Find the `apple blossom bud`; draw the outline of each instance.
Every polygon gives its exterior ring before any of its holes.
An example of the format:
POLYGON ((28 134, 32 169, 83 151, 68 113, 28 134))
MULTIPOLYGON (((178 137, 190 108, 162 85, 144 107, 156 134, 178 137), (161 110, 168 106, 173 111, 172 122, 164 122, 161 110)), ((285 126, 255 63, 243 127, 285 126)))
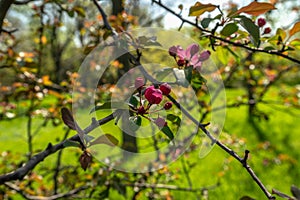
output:
POLYGON ((271 28, 269 27, 268 27, 264 29, 264 33, 262 34, 269 34, 271 32, 271 28))
POLYGON ((161 90, 163 95, 169 95, 171 91, 171 86, 169 84, 165 83, 161 84, 159 89, 161 90))
POLYGON ((259 27, 263 27, 266 23, 266 20, 263 18, 259 18, 257 22, 257 23, 259 27))
POLYGON ((164 108, 165 110, 169 110, 172 106, 173 105, 172 102, 168 102, 164 104, 164 108))
POLYGON ((163 97, 162 94, 161 90, 153 88, 155 87, 153 86, 148 87, 145 91, 145 97, 151 105, 152 104, 159 104, 162 100, 163 97))
POLYGON ((180 66, 184 66, 185 62, 185 60, 184 59, 180 59, 177 61, 177 65, 180 66))
POLYGON ((145 82, 143 78, 141 77, 137 77, 135 80, 135 88, 138 89, 140 89, 143 85, 144 87, 145 82))

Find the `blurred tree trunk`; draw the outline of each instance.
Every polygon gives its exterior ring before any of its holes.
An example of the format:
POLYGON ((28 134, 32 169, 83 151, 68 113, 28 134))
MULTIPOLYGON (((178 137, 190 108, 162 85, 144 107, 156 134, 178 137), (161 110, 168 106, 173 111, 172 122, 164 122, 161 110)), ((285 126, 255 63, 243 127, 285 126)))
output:
MULTIPOLYGON (((138 151, 136 138, 134 134, 134 132, 130 133, 127 133, 123 130, 128 130, 128 122, 129 124, 128 116, 124 116, 123 118, 122 116, 122 138, 123 142, 122 145, 122 149, 129 152, 136 152, 138 151)), ((117 59, 122 65, 123 67, 118 70, 118 79, 123 76, 126 72, 128 72, 130 68, 129 57, 126 53, 117 59)), ((112 0, 112 15, 118 16, 119 15, 124 11, 124 0, 112 0)), ((125 24, 123 24, 125 29, 127 28, 125 24)), ((128 155, 127 153, 124 154, 128 155)))
POLYGON ((124 11, 124 0, 112 0, 112 15, 115 15, 116 16, 124 11))
POLYGON ((8 10, 12 4, 13 4, 14 0, 0 0, 0 27, 1 25, 0 30, 0 34, 1 34, 3 30, 2 28, 4 19, 8 10))

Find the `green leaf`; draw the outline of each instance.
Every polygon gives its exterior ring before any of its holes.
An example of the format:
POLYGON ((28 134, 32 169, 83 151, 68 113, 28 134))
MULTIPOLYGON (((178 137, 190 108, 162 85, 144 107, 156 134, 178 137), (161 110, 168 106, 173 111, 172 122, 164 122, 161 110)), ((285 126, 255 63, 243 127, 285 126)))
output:
POLYGON ((190 84, 192 79, 193 68, 191 65, 190 67, 186 67, 184 70, 185 78, 190 84))
POLYGON ((283 29, 279 28, 276 30, 276 36, 279 42, 283 42, 286 38, 286 33, 283 29))
POLYGON ((194 6, 190 7, 189 14, 189 16, 199 16, 203 14, 203 13, 207 11, 207 12, 211 12, 217 8, 217 6, 209 3, 210 4, 203 4, 199 2, 197 2, 194 6))
POLYGON ((275 50, 275 48, 271 46, 268 46, 263 49, 267 51, 274 50, 275 50))
POLYGON ((291 46, 297 49, 300 49, 300 39, 296 39, 292 40, 289 44, 291 46))
POLYGON ((193 78, 191 84, 193 88, 193 89, 197 91, 197 90, 201 89, 202 85, 208 81, 203 77, 202 77, 200 73, 195 73, 193 76, 193 78))
POLYGON ((234 23, 230 23, 226 25, 224 25, 226 26, 222 29, 220 33, 225 36, 227 36, 227 37, 231 35, 237 31, 238 31, 238 26, 234 23))
POLYGON ((239 199, 240 200, 256 200, 248 196, 244 196, 239 199))
POLYGON ((129 105, 135 107, 135 108, 138 107, 139 101, 139 97, 135 95, 132 95, 129 100, 129 105))
POLYGON ((129 118, 129 126, 130 130, 135 131, 137 131, 140 127, 142 123, 142 119, 141 116, 133 116, 129 118))
POLYGON ((255 24, 252 20, 244 16, 242 16, 241 19, 240 23, 247 31, 250 35, 251 41, 254 45, 254 46, 258 47, 260 43, 260 38, 259 27, 256 25, 255 24))
POLYGON ((105 144, 113 147, 118 145, 119 141, 113 136, 109 134, 105 134, 98 137, 98 138, 91 142, 90 141, 90 146, 98 144, 105 144))
POLYGON ((211 21, 215 20, 211 18, 204 18, 201 22, 201 26, 204 28, 208 28, 209 25, 211 21))
POLYGON ((174 139, 174 135, 170 128, 168 126, 164 126, 161 130, 170 140, 173 140, 174 139))
POLYGON ((72 9, 80 16, 83 17, 85 17, 85 10, 81 7, 77 6, 72 9))
POLYGON ((63 145, 65 146, 63 147, 79 147, 82 146, 78 143, 74 141, 68 140, 66 140, 63 145))
POLYGON ((173 125, 174 124, 178 126, 180 126, 181 122, 181 118, 179 116, 172 114, 168 114, 166 119, 170 121, 170 123, 171 121, 173 125))

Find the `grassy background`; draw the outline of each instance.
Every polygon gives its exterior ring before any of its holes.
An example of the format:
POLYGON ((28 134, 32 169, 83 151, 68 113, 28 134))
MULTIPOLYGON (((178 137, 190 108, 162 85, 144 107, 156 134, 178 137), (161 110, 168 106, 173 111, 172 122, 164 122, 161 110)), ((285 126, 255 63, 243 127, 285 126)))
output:
MULTIPOLYGON (((224 131, 220 138, 223 142, 235 150, 239 155, 243 155, 245 149, 249 149, 251 153, 249 159, 249 163, 262 181, 270 191, 274 188, 278 189, 283 192, 290 194, 290 185, 300 186, 300 139, 300 125, 299 123, 300 111, 293 108, 289 108, 282 105, 273 106, 267 105, 260 105, 260 109, 269 114, 270 118, 268 121, 255 119, 253 121, 249 121, 246 107, 228 108, 225 122, 224 131)), ((265 199, 264 195, 248 174, 242 167, 241 164, 231 158, 216 145, 207 156, 201 159, 199 157, 199 149, 192 151, 184 156, 185 162, 196 165, 188 169, 194 188, 204 187, 214 185, 219 182, 219 186, 209 192, 210 199, 227 199, 238 199, 246 194, 256 199, 265 199)), ((26 118, 19 118, 9 121, 0 121, 0 153, 9 151, 21 160, 25 160, 24 153, 26 153, 28 148, 26 142, 26 118)), ((54 144, 62 140, 66 128, 61 125, 56 127, 49 125, 41 130, 34 138, 34 151, 38 152, 45 148, 49 142, 54 144)), ((168 184, 170 184, 182 187, 189 187, 182 168, 182 157, 175 162, 169 165, 168 172, 171 172, 176 178, 168 184)), ((64 165, 79 165, 78 160, 80 150, 75 148, 69 148, 64 151, 62 160, 64 165)), ((195 194, 193 193, 178 191, 171 191, 170 195, 177 199, 195 199, 195 194)), ((38 171, 44 167, 55 166, 55 162, 57 154, 50 156, 35 169, 38 171)), ((227 98, 232 99, 244 92, 240 90, 227 89, 227 98)), ((110 199, 126 199, 113 190, 110 194, 110 199)), ((43 119, 33 119, 35 129, 43 119)), ((9 167, 1 169, 1 173, 8 172, 13 169, 9 167)), ((128 198, 133 192, 132 188, 128 187, 128 198)), ((144 192, 139 199, 147 199, 144 192)), ((112 132, 114 132, 112 125, 107 127, 112 132)), ((23 199, 18 194, 14 199, 23 199)), ((272 98, 272 91, 267 98, 272 98)), ((167 190, 159 190, 164 194, 167 190)), ((89 174, 89 169, 87 171, 82 174, 89 174)), ((75 134, 72 131, 70 135, 75 134)))

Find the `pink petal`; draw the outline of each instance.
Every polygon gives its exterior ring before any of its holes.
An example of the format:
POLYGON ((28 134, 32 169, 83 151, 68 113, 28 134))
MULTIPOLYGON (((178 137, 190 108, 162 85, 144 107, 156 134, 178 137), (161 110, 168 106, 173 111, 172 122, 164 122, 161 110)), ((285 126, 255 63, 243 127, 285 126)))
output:
POLYGON ((189 59, 191 59, 195 54, 199 52, 199 45, 197 44, 192 44, 188 46, 186 50, 186 57, 189 59))
POLYGON ((209 58, 211 54, 210 51, 206 50, 206 51, 201 52, 199 59, 200 61, 204 61, 208 59, 209 58))

